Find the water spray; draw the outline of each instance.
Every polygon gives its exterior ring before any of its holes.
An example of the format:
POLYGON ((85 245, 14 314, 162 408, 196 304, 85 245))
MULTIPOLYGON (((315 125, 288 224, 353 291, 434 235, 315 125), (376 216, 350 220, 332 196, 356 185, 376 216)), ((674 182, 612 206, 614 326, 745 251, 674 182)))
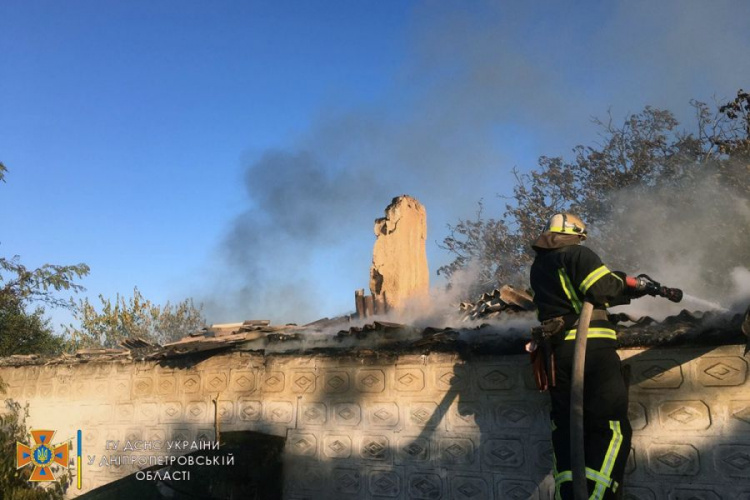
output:
POLYGON ((729 309, 722 307, 720 304, 706 300, 693 296, 689 294, 684 294, 684 298, 689 301, 695 304, 708 309, 723 312, 729 312, 729 309))
POLYGON ((719 304, 684 293, 681 289, 667 287, 662 285, 654 280, 649 276, 645 274, 641 274, 635 278, 629 277, 625 278, 628 286, 652 296, 659 296, 664 297, 673 302, 681 302, 683 298, 695 304, 707 309, 723 312, 730 312, 719 304))

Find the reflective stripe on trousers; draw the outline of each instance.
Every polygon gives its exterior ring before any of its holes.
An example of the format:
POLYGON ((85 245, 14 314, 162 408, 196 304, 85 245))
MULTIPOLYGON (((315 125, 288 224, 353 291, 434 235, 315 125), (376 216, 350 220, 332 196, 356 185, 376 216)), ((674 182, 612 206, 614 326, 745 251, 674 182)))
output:
MULTIPOLYGON (((601 469, 597 471, 588 467, 586 469, 586 477, 595 483, 595 487, 593 492, 588 500, 600 500, 603 498, 607 488, 612 486, 614 492, 617 487, 617 483, 613 483, 611 476, 613 468, 620 450, 623 438, 619 421, 609 421, 609 426, 612 432, 612 437, 609 443, 608 449, 605 455, 601 469)), ((553 452, 553 468, 555 483, 555 500, 561 500, 560 488, 562 483, 572 481, 572 471, 568 470, 564 471, 558 473, 556 469, 556 458, 553 452)))

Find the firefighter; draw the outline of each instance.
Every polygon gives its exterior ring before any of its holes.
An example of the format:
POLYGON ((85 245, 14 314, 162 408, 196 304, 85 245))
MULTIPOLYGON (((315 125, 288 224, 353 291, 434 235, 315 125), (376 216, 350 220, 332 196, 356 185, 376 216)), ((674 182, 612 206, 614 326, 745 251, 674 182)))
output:
POLYGON ((594 306, 587 341, 584 383, 584 432, 586 475, 591 500, 621 498, 624 469, 630 449, 632 431, 628 416, 628 399, 627 388, 621 372, 614 326, 608 319, 606 307, 629 303, 631 299, 645 294, 636 281, 622 273, 610 271, 593 251, 580 243, 588 237, 584 223, 573 214, 559 213, 550 218, 542 233, 532 245, 536 255, 530 274, 530 281, 544 334, 546 361, 543 365, 550 373, 541 376, 550 381, 552 439, 556 499, 573 499, 570 433, 570 399, 573 357, 577 324, 583 301, 590 301, 594 306))

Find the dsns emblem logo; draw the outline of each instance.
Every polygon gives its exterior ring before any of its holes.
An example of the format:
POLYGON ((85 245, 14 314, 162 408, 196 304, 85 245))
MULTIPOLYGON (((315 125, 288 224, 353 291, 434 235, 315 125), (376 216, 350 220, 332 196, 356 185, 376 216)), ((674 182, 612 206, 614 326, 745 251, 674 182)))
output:
POLYGON ((29 481, 54 481, 55 478, 50 467, 55 463, 67 469, 69 457, 69 447, 67 443, 56 445, 51 444, 55 431, 53 430, 32 430, 31 433, 34 443, 33 447, 25 444, 17 442, 17 468, 21 468, 33 463, 33 470, 29 481))

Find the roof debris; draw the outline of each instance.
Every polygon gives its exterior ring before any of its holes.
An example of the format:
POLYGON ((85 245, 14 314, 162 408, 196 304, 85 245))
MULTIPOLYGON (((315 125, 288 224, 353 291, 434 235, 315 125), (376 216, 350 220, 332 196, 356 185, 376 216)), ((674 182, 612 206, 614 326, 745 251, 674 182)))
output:
MULTIPOLYGON (((238 323, 212 325, 172 343, 161 345, 139 338, 131 338, 121 342, 122 349, 82 349, 73 354, 50 358, 32 354, 0 358, 0 366, 17 366, 33 364, 65 364, 110 361, 159 360, 199 354, 211 355, 226 350, 250 351, 264 353, 289 353, 314 352, 342 355, 350 353, 365 354, 421 353, 454 351, 478 354, 520 354, 529 338, 529 329, 536 324, 530 295, 506 286, 481 297, 476 303, 461 306, 462 319, 456 327, 437 328, 433 327, 419 328, 411 325, 382 321, 353 324, 350 317, 324 318, 302 326, 291 324, 274 326, 267 320, 250 320, 238 323), (469 327, 465 321, 474 318, 480 319, 469 327), (501 313, 508 314, 498 318, 501 313)), ((610 315, 617 325, 620 347, 717 345, 745 344, 750 336, 750 306, 744 314, 682 311, 661 321, 648 317, 637 318, 623 313, 610 315)))
POLYGON ((518 290, 508 285, 505 285, 500 288, 496 289, 492 292, 482 294, 479 300, 474 303, 464 302, 458 306, 463 316, 463 321, 474 320, 485 320, 498 317, 501 313, 506 312, 512 313, 526 311, 533 311, 535 308, 531 295, 526 292, 518 290))
POLYGON ((150 348, 154 347, 156 348, 161 347, 160 345, 155 343, 151 343, 141 338, 137 337, 130 337, 120 342, 119 345, 129 350, 136 349, 150 348))

